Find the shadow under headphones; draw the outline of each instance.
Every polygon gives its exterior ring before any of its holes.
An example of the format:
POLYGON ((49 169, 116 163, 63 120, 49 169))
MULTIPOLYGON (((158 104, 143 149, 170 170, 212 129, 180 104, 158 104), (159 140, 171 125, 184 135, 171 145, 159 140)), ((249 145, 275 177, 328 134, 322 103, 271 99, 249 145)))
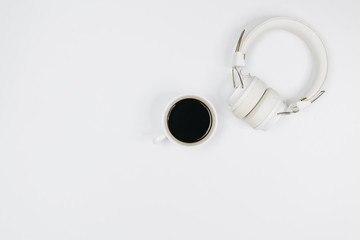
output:
POLYGON ((272 127, 278 121, 281 116, 299 112, 306 107, 310 105, 326 91, 321 90, 326 78, 328 65, 326 49, 323 43, 319 37, 310 27, 296 19, 285 17, 274 17, 258 25, 254 28, 245 36, 243 31, 239 39, 233 58, 232 76, 235 90, 227 100, 229 106, 234 115, 238 118, 243 119, 252 127, 256 129, 266 130, 272 127), (309 48, 313 56, 315 64, 317 64, 317 68, 312 85, 306 92, 304 97, 297 101, 292 103, 286 103, 282 100, 277 92, 271 88, 267 88, 264 82, 258 78, 246 72, 245 65, 245 55, 247 50, 253 41, 260 35, 266 31, 274 29, 281 29, 292 33, 303 39, 309 48), (239 78, 240 84, 236 87, 235 80, 236 74, 239 78))

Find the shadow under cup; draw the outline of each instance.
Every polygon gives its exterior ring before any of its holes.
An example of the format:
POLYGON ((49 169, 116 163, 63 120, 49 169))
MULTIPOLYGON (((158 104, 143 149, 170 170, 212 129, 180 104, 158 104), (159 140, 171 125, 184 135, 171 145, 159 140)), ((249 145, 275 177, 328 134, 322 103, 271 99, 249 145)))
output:
POLYGON ((167 127, 171 135, 177 140, 183 143, 188 144, 194 144, 199 143, 206 139, 213 130, 214 121, 214 117, 211 110, 208 105, 201 100, 195 98, 189 97, 178 100, 174 103, 169 110, 167 116, 167 127))

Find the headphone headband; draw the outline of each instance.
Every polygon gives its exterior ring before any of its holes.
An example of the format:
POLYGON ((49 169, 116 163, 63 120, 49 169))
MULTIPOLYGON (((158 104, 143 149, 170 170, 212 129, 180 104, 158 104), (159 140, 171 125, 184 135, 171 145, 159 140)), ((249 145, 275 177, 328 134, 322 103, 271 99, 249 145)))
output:
POLYGON ((233 69, 237 70, 240 77, 242 73, 241 69, 245 66, 245 55, 247 50, 257 37, 268 30, 279 29, 285 30, 294 34, 303 39, 311 51, 316 64, 317 71, 314 76, 313 84, 307 91, 304 97, 299 101, 290 105, 290 111, 285 113, 297 112, 303 107, 308 105, 313 102, 325 92, 321 90, 326 78, 328 66, 327 55, 325 47, 319 36, 308 26, 300 21, 289 17, 274 17, 258 25, 247 34, 244 38, 240 37, 239 42, 234 57, 233 69))

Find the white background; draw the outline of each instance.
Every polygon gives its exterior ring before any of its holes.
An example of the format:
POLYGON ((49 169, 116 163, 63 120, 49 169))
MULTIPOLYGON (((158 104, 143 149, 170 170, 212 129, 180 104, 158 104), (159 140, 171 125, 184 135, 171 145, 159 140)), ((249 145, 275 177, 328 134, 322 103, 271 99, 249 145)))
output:
MULTIPOLYGON (((77 1, 30 1, 0 0, 0 239, 130 239, 199 240, 238 239, 311 240, 360 239, 360 210, 359 97, 360 85, 359 72, 359 2, 354 0, 330 1, 245 0, 199 1, 190 0, 174 1, 77 1), (252 26, 272 16, 290 16, 300 18, 317 30, 327 46, 329 57, 329 71, 325 94, 311 107, 298 114, 285 117, 272 129, 266 132, 255 131, 228 112, 225 100, 232 90, 231 73, 231 59, 238 37, 244 27, 252 26), (168 143, 153 145, 151 139, 161 132, 161 117, 163 109, 173 97, 186 93, 202 94, 214 103, 218 113, 218 129, 213 139, 205 145, 194 148, 186 148, 168 143)), ((262 36, 247 54, 249 69, 279 92, 285 98, 294 97, 313 72, 311 56, 303 42, 289 33, 274 31, 262 36)))

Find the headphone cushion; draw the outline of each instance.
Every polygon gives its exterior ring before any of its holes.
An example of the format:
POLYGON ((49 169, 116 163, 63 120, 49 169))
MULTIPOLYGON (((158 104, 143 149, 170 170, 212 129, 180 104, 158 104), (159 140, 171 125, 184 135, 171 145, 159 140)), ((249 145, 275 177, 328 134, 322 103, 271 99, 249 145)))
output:
POLYGON ((258 78, 254 77, 250 84, 247 88, 238 98, 233 106, 233 114, 238 118, 243 118, 249 114, 260 100, 264 94, 266 90, 266 86, 264 82, 258 78))
POLYGON ((265 130, 271 127, 281 117, 277 113, 282 111, 285 109, 285 105, 276 91, 270 88, 268 88, 258 103, 254 108, 245 118, 245 120, 251 127, 259 129, 265 130))

